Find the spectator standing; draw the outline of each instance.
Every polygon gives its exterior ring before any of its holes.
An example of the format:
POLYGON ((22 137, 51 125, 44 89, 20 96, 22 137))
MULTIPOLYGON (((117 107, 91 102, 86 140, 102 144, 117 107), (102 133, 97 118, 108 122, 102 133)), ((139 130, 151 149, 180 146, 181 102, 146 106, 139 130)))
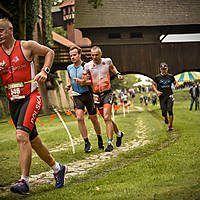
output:
POLYGON ((189 109, 191 112, 194 103, 195 101, 195 110, 197 110, 198 106, 199 91, 199 88, 194 82, 192 86, 189 91, 189 92, 191 95, 191 100, 190 109, 189 109))

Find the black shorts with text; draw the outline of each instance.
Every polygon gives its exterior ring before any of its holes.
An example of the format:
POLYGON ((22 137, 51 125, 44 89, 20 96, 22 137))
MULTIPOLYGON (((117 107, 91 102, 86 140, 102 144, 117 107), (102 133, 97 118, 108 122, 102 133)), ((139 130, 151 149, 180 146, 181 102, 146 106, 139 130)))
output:
POLYGON ((95 95, 98 95, 100 99, 98 104, 96 104, 98 109, 101 110, 103 110, 103 106, 106 104, 108 104, 112 105, 113 103, 113 101, 114 99, 112 90, 108 90, 101 93, 95 95))

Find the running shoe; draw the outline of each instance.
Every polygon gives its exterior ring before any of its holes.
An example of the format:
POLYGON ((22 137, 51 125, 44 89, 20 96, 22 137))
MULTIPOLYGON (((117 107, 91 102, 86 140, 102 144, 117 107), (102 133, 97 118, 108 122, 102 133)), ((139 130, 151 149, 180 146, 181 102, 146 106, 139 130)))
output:
POLYGON ((102 138, 98 138, 98 146, 100 150, 104 150, 104 146, 102 138))
POLYGON ((174 129, 171 127, 170 126, 168 130, 171 131, 174 129))
POLYGON ((63 165, 59 163, 60 167, 60 171, 59 169, 58 173, 52 175, 54 175, 54 178, 56 182, 56 188, 62 188, 64 185, 64 179, 66 167, 63 165))
POLYGON ((111 152, 113 149, 113 147, 112 143, 108 143, 108 145, 106 149, 104 150, 107 152, 111 152))
POLYGON ((92 149, 92 144, 91 146, 90 142, 86 142, 85 145, 85 151, 86 153, 90 153, 92 149))
POLYGON ((25 180, 22 179, 18 181, 14 184, 16 185, 14 185, 10 188, 11 192, 20 194, 25 195, 29 194, 29 186, 25 180))
POLYGON ((165 124, 168 124, 169 122, 167 116, 165 119, 165 124))
POLYGON ((119 147, 120 147, 122 142, 122 138, 124 134, 125 133, 121 132, 121 136, 119 137, 117 137, 116 146, 119 147))

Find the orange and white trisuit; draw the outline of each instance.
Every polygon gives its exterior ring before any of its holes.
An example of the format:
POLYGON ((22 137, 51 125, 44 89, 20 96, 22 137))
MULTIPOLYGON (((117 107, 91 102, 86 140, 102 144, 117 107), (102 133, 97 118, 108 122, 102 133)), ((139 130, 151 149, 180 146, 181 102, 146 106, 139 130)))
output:
POLYGON ((98 95, 100 99, 100 101, 97 105, 97 106, 101 113, 103 109, 103 108, 108 107, 111 109, 113 101, 113 96, 111 86, 110 77, 110 73, 109 69, 111 64, 112 66, 112 60, 109 58, 101 58, 101 63, 99 64, 95 64, 93 61, 93 60, 89 62, 84 65, 83 75, 89 75, 91 80, 94 94, 98 95))

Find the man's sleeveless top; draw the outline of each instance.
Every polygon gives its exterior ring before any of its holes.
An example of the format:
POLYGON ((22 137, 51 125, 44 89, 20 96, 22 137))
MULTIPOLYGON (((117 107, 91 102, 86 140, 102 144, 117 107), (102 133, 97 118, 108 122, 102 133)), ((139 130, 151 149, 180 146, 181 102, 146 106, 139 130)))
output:
POLYGON ((98 93, 106 91, 110 89, 111 88, 110 77, 109 68, 112 63, 112 60, 109 58, 101 58, 101 63, 99 64, 98 65, 93 62, 93 60, 88 63, 85 64, 83 74, 85 75, 89 74, 90 75, 94 93, 98 93))
POLYGON ((68 66, 67 69, 69 76, 71 80, 73 91, 74 91, 81 94, 82 93, 88 91, 89 91, 88 86, 84 85, 86 86, 81 86, 80 84, 76 84, 76 83, 73 79, 73 78, 77 78, 81 79, 82 77, 83 71, 83 67, 81 64, 79 67, 75 67, 74 64, 72 64, 68 66))
POLYGON ((34 91, 38 86, 37 82, 33 82, 33 80, 35 76, 35 70, 33 61, 30 62, 26 60, 26 59, 23 54, 21 47, 21 43, 18 39, 15 43, 14 47, 10 55, 9 55, 4 51, 2 47, 0 47, 0 62, 4 64, 4 68, 1 72, 0 74, 3 82, 3 84, 6 90, 8 99, 12 101, 14 101, 25 98, 28 95, 34 91))

